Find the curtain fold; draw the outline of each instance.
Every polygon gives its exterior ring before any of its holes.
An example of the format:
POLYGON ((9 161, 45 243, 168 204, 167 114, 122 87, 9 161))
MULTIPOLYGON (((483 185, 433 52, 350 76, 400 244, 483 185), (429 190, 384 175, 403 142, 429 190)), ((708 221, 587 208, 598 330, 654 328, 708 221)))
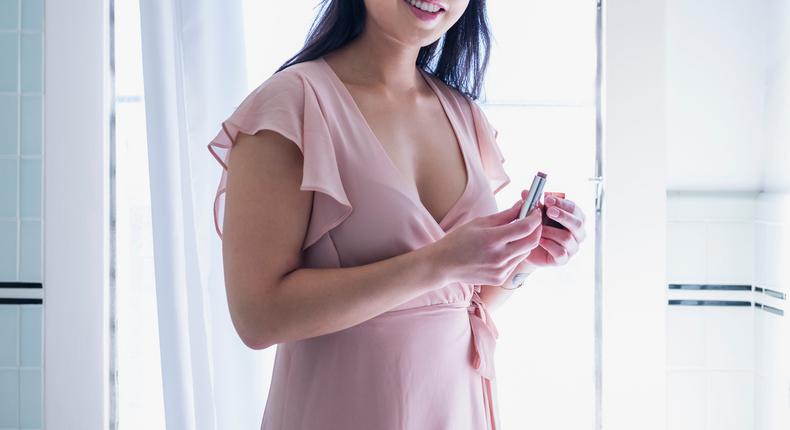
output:
POLYGON ((252 351, 243 344, 234 330, 228 310, 222 267, 221 244, 214 233, 212 207, 218 179, 213 159, 205 154, 205 145, 247 92, 247 84, 241 0, 140 0, 145 102, 158 322, 165 415, 167 430, 253 428, 259 426, 268 386, 274 350, 252 351))

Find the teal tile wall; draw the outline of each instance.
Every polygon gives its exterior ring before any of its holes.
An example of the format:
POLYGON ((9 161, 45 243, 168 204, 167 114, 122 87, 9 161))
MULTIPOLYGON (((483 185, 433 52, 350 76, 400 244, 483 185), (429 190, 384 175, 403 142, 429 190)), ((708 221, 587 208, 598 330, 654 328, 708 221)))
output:
POLYGON ((43 0, 0 0, 0 258, 0 282, 41 282, 41 235, 43 123, 43 0))
MULTIPOLYGON (((42 304, 15 303, 7 286, 19 282, 42 283, 42 178, 43 132, 44 0, 0 0, 0 430, 23 429, 40 429, 43 425, 43 398, 42 343, 43 339, 42 304)), ((41 289, 30 289, 32 297, 40 297, 41 289)), ((17 289, 13 297, 20 297, 17 289)))
POLYGON ((14 305, 0 304, 0 429, 40 429, 42 425, 42 375, 42 352, 41 343, 43 339, 41 305, 35 304, 14 305))

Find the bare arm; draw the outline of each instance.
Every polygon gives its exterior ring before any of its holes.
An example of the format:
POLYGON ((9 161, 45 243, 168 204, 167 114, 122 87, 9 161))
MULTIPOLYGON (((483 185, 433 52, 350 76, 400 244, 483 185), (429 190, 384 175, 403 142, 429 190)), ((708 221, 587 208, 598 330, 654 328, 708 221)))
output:
POLYGON ((265 129, 254 136, 240 134, 228 161, 228 179, 223 230, 223 253, 226 289, 233 324, 245 344, 254 349, 264 349, 274 344, 332 333, 363 322, 413 298, 447 283, 442 271, 437 269, 432 245, 391 258, 358 267, 315 269, 302 267, 301 248, 310 217, 313 192, 299 191, 302 175, 302 154, 295 144, 279 134, 265 129))
POLYGON ((502 306, 513 293, 514 293, 516 285, 511 284, 514 276, 520 273, 530 274, 537 268, 525 261, 518 265, 511 275, 505 282, 503 285, 509 289, 504 288, 500 286, 490 285, 481 285, 480 297, 485 303, 488 310, 492 312, 502 306))

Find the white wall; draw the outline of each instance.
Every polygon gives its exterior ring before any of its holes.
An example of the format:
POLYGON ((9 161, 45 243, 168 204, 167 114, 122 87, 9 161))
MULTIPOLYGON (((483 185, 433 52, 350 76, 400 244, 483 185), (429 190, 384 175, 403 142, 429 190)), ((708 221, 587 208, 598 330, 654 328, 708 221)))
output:
POLYGON ((757 200, 757 208, 755 222, 755 236, 757 248, 755 270, 755 285, 782 293, 786 296, 783 300, 764 294, 755 294, 755 301, 784 311, 784 316, 776 315, 759 308, 755 310, 755 327, 754 336, 755 358, 755 430, 782 430, 790 428, 790 321, 790 310, 787 305, 790 294, 790 267, 786 264, 790 259, 790 196, 786 193, 761 193, 757 200))
MULTIPOLYGON (((668 225, 667 274, 670 283, 742 283, 787 294, 790 289, 790 233, 790 87, 790 0, 720 1, 706 0, 694 2, 667 0, 667 52, 668 190, 679 191, 668 193, 668 225)), ((779 316, 756 305, 748 308, 668 306, 667 313, 667 429, 741 429, 774 430, 790 428, 790 332, 787 315, 779 316)), ((739 292, 669 291, 669 298, 747 300, 787 311, 787 302, 759 291, 739 292)))
POLYGON ((790 0, 766 0, 768 5, 767 9, 768 21, 768 65, 766 82, 764 89, 767 95, 766 104, 766 149, 765 172, 763 184, 764 190, 790 192, 790 0))
POLYGON ((614 0, 605 2, 604 136, 605 143, 604 160, 605 192, 603 235, 603 428, 609 430, 633 429, 656 430, 665 428, 665 226, 666 218, 665 181, 666 155, 664 45, 665 41, 664 0, 614 0))
POLYGON ((669 283, 736 284, 751 284, 753 275, 754 247, 754 222, 757 192, 669 192, 667 200, 667 275, 669 283))
MULTIPOLYGON (((766 24, 766 0, 667 0, 666 29, 667 83, 667 188, 673 190, 759 190, 762 182, 765 144, 765 130, 764 126, 766 93, 765 82, 768 60, 768 30, 766 24)), ((770 0, 777 4, 786 0, 770 0)))
POLYGON ((754 286, 751 291, 669 291, 669 299, 701 299, 746 301, 755 306, 743 307, 700 306, 667 306, 667 429, 724 430, 784 430, 790 427, 790 329, 787 299, 790 288, 790 268, 785 262, 790 259, 790 195, 783 193, 730 193, 670 192, 668 196, 668 235, 667 266, 669 283, 742 284, 754 286), (785 295, 784 300, 765 293, 766 288, 785 295), (786 314, 780 315, 766 310, 767 305, 786 314))
MULTIPOLYGON (((668 290, 668 299, 743 301, 750 306, 667 306, 667 430, 751 430, 754 417, 754 370, 755 352, 752 346, 754 334, 754 310, 751 304, 754 294, 750 291, 716 291, 668 290)), ((751 285, 754 271, 755 241, 754 219, 756 208, 755 193, 734 192, 724 193, 672 192, 668 194, 667 247, 667 281, 674 284, 736 284, 751 285)))
POLYGON ((790 315, 787 303, 790 290, 790 186, 790 0, 766 0, 768 14, 768 66, 765 90, 767 95, 766 104, 766 157, 763 190, 757 200, 755 226, 757 251, 755 269, 755 285, 784 293, 786 298, 781 300, 765 295, 759 298, 763 304, 783 309, 786 314, 781 317, 761 310, 755 314, 755 429, 760 430, 776 430, 790 428, 790 315))
POLYGON ((44 427, 49 430, 72 429, 94 430, 108 428, 110 375, 108 356, 109 334, 108 303, 109 265, 109 155, 111 89, 109 64, 109 2, 98 0, 76 2, 45 1, 45 36, 44 189, 44 332, 44 427))

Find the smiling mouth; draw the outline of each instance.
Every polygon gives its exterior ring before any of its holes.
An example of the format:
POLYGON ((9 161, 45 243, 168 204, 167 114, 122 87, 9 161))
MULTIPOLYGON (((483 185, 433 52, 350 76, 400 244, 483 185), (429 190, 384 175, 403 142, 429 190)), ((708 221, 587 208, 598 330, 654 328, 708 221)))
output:
MULTIPOLYGON (((435 12, 429 12, 422 9, 421 9, 414 4, 408 0, 404 0, 405 3, 411 7, 419 11, 427 14, 431 14, 435 15, 440 13, 445 12, 445 8, 441 6, 435 5, 439 7, 438 8, 435 12)), ((427 4, 436 5, 433 3, 425 2, 421 2, 427 4)))

